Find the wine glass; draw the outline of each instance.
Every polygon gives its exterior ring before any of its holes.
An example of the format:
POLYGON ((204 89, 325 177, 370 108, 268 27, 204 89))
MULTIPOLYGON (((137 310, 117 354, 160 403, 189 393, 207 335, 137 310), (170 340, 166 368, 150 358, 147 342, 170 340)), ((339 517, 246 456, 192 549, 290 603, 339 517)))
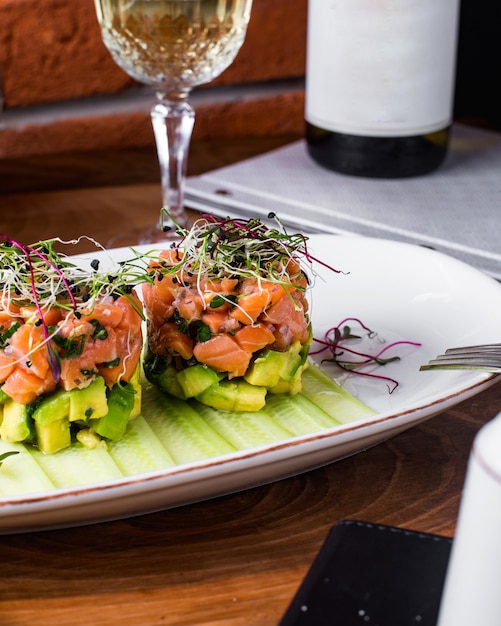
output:
MULTIPOLYGON (((195 114, 189 102, 189 95, 193 87, 209 82, 224 71, 233 61, 245 38, 251 8, 252 0, 94 0, 103 40, 117 65, 138 82, 154 87, 157 100, 150 111, 160 167, 163 205, 159 213, 159 220, 148 232, 124 237, 135 239, 134 243, 148 243, 162 240, 175 233, 177 225, 185 227, 189 218, 184 207, 183 197, 187 160, 195 114)), ((122 235, 118 235, 114 244, 122 235)))

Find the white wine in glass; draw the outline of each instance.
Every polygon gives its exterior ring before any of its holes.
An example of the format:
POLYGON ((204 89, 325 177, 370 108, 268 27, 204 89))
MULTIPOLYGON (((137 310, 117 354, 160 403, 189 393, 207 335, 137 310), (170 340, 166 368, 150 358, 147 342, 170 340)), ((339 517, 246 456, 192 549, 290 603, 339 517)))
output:
POLYGON ((151 116, 160 166, 163 205, 158 222, 151 230, 136 237, 134 243, 144 243, 161 240, 167 236, 166 231, 175 232, 175 225, 186 226, 187 220, 183 198, 187 159, 195 115, 189 101, 189 94, 194 87, 211 81, 231 65, 245 38, 253 0, 94 0, 104 42, 116 63, 128 74, 137 81, 155 88, 157 99, 151 110, 151 116))

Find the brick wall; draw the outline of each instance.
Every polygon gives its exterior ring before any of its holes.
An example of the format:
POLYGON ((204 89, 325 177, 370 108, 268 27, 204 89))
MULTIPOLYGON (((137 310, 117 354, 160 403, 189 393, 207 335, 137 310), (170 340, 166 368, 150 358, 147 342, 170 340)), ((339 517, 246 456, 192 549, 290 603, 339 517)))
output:
MULTIPOLYGON (((101 40, 92 0, 0 0, 0 61, 4 72, 5 112, 0 133, 0 157, 128 146, 143 146, 153 142, 148 109, 152 100, 152 91, 139 86, 115 65, 101 40)), ((247 38, 233 65, 209 86, 196 91, 192 100, 197 113, 195 137, 206 139, 216 136, 260 135, 301 133, 303 122, 303 93, 302 80, 304 76, 307 0, 254 0, 247 38)))

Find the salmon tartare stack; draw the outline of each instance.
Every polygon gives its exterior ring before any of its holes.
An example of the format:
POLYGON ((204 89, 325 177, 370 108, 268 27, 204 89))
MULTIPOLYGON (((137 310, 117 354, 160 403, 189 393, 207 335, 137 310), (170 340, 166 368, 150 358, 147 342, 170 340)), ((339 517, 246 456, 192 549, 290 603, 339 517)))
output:
POLYGON ((289 235, 281 228, 268 228, 258 220, 223 220, 205 215, 187 231, 180 242, 161 252, 149 265, 150 281, 143 285, 143 296, 147 322, 148 351, 145 362, 145 372, 148 379, 167 393, 183 399, 195 398, 202 403, 219 409, 256 411, 263 407, 267 393, 297 393, 301 388, 301 373, 307 365, 307 356, 311 338, 307 297, 308 280, 300 262, 306 239, 301 235, 289 235))
POLYGON ((124 434, 128 421, 140 412, 141 390, 139 383, 140 358, 143 344, 142 323, 142 307, 125 264, 113 275, 100 272, 98 260, 92 260, 87 271, 70 262, 69 258, 56 252, 54 240, 41 242, 32 246, 24 246, 4 237, 0 241, 0 438, 6 441, 33 444, 48 454, 67 447, 77 441, 92 448, 105 440, 117 440, 124 434))

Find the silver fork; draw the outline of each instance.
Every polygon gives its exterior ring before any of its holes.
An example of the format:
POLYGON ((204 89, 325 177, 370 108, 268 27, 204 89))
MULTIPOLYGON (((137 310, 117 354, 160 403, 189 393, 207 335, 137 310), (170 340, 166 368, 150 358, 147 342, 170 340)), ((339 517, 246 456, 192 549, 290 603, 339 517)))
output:
POLYGON ((461 347, 447 349, 444 354, 438 356, 419 368, 421 370, 444 369, 464 369, 481 370, 493 372, 501 372, 501 343, 489 344, 461 347))

